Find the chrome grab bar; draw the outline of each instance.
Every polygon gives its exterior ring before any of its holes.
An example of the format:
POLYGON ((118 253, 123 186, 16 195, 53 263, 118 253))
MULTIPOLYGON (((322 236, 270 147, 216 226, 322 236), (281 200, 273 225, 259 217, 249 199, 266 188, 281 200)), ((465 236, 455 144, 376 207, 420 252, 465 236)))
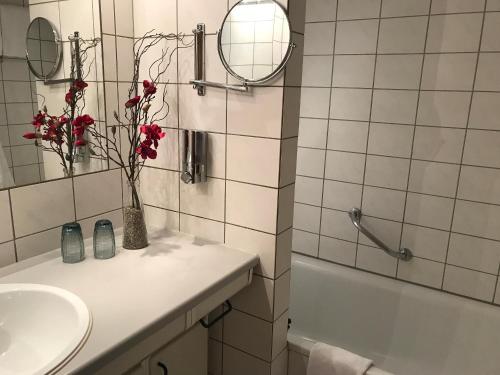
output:
POLYGON ((366 228, 361 224, 362 213, 360 209, 354 208, 349 212, 349 216, 354 226, 362 233, 373 242, 381 249, 387 254, 395 258, 400 259, 404 261, 408 261, 412 259, 413 255, 410 249, 402 248, 398 251, 391 250, 384 242, 379 239, 374 235, 366 228))

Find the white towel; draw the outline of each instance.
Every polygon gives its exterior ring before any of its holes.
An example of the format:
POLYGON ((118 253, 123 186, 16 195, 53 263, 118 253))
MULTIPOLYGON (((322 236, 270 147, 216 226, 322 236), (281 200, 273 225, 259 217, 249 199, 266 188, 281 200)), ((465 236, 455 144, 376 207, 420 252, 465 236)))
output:
POLYGON ((307 371, 307 375, 364 375, 368 369, 372 366, 373 362, 372 361, 340 348, 335 347, 322 343, 316 343, 311 349, 307 371))

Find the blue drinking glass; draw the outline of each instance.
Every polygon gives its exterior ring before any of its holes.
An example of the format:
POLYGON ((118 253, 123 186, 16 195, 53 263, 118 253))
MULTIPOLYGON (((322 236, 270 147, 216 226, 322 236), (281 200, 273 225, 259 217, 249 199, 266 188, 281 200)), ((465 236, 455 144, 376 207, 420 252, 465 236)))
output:
POLYGON ((61 240, 61 249, 63 261, 65 263, 77 263, 83 261, 85 257, 85 250, 82 232, 80 224, 76 223, 68 223, 63 225, 62 229, 61 240))
POLYGON ((116 249, 114 232, 112 222, 106 219, 104 220, 100 220, 95 223, 94 234, 93 239, 94 257, 97 259, 109 259, 115 256, 116 249))

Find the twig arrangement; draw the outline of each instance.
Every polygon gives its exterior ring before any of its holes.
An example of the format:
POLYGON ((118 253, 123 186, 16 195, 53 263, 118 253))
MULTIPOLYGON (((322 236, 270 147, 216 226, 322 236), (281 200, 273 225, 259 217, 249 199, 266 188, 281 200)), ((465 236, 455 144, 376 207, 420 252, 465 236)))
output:
POLYGON ((114 115, 117 125, 110 126, 104 133, 94 124, 86 129, 91 136, 89 142, 94 148, 98 150, 110 160, 122 168, 126 176, 131 192, 131 208, 140 209, 141 205, 138 189, 139 177, 147 159, 156 159, 159 142, 166 135, 158 124, 167 118, 170 113, 170 105, 167 100, 168 94, 168 81, 166 75, 179 48, 186 48, 192 46, 192 42, 186 43, 184 34, 166 34, 150 31, 134 42, 133 50, 134 54, 134 61, 132 82, 128 92, 129 98, 124 105, 123 119, 115 110, 114 115), (147 78, 140 83, 141 69, 141 64, 146 55, 155 51, 154 47, 160 46, 161 42, 165 42, 165 46, 161 45, 161 51, 147 69, 147 78), (152 108, 157 97, 160 105, 155 105, 156 109, 152 108), (167 43, 175 43, 175 47, 169 47, 167 43), (162 86, 161 93, 158 87, 162 86))

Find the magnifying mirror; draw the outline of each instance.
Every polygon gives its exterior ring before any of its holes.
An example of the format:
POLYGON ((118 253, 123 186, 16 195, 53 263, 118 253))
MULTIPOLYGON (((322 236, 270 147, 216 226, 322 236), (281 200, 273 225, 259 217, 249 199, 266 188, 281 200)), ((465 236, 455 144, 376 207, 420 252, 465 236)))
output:
POLYGON ((59 68, 62 54, 61 41, 59 34, 51 22, 44 18, 39 17, 34 19, 29 25, 26 37, 26 54, 28 65, 32 73, 38 78, 46 80, 54 76, 59 68))
POLYGON ((227 71, 238 80, 248 83, 259 84, 267 81, 278 75, 284 68, 291 54, 294 45, 291 42, 291 31, 289 19, 284 8, 274 0, 241 0, 229 11, 224 20, 218 38, 218 49, 221 60, 227 71))

